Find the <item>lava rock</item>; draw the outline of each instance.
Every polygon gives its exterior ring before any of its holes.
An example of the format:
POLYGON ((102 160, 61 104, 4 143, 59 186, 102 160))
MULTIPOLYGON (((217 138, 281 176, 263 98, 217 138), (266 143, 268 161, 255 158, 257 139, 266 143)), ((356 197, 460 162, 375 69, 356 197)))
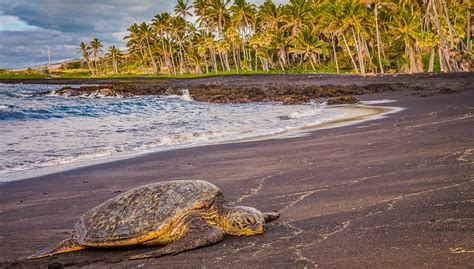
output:
POLYGON ((352 96, 342 96, 340 97, 332 98, 327 100, 327 105, 333 105, 350 104, 356 104, 361 102, 356 98, 352 96))

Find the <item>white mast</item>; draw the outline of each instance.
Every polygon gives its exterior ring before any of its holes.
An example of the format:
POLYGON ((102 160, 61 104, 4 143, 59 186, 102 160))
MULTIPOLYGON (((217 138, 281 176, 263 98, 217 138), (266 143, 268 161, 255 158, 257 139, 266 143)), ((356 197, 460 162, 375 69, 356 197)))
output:
POLYGON ((48 49, 48 71, 50 69, 51 63, 51 52, 49 47, 48 49))

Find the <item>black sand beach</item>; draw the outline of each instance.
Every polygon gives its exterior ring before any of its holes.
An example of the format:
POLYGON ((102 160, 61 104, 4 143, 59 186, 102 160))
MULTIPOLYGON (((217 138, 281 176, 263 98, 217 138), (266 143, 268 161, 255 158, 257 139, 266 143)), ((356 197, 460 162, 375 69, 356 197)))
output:
MULTIPOLYGON (((472 74, 466 74, 360 78, 356 76, 338 80, 333 76, 325 82, 335 85, 397 83, 410 87, 402 90, 359 95, 360 100, 392 99, 397 101, 385 105, 406 108, 386 118, 338 128, 312 131, 310 136, 207 146, 151 154, 131 159, 93 166, 32 179, 0 184, 0 268, 44 268, 48 266, 94 268, 310 268, 318 267, 435 268, 472 268, 474 264, 474 92, 472 74), (158 259, 129 261, 128 257, 145 251, 141 249, 85 250, 32 261, 16 260, 43 248, 53 245, 68 236, 79 216, 89 209, 122 192, 143 184, 172 179, 205 179, 221 188, 229 201, 239 205, 253 206, 263 210, 278 210, 282 212, 280 219, 269 224, 265 235, 248 237, 227 237, 219 244, 173 256, 166 256, 158 259)), ((301 74, 301 83, 290 75, 284 84, 312 83, 301 74)), ((220 83, 239 84, 239 77, 220 78, 220 83)), ((269 77, 258 83, 284 81, 283 77, 269 77)), ((214 83, 218 78, 199 79, 200 83, 214 83)), ((323 80, 313 78, 314 84, 321 85, 323 80)))

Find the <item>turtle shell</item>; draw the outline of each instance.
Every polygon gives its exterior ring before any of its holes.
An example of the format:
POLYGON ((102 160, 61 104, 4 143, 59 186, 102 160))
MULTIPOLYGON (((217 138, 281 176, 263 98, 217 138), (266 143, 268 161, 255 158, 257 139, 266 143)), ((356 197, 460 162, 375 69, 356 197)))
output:
POLYGON ((101 246, 105 247, 138 244, 155 238, 160 231, 169 227, 172 221, 180 215, 193 210, 204 209, 211 206, 216 198, 223 197, 222 192, 214 185, 208 182, 199 180, 190 181, 169 181, 146 185, 133 189, 111 199, 85 213, 75 225, 76 234, 79 243, 86 246, 101 246))

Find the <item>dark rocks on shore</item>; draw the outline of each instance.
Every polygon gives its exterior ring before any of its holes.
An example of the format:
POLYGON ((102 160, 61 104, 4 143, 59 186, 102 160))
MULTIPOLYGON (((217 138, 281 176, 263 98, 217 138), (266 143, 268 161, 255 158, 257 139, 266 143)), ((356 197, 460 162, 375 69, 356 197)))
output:
MULTIPOLYGON (((280 87, 276 86, 256 87, 227 88, 214 85, 212 86, 202 86, 189 89, 189 93, 193 100, 201 102, 220 103, 239 103, 262 102, 280 102, 285 105, 291 105, 302 104, 319 98, 344 97, 338 100, 342 103, 358 103, 353 101, 354 99, 347 98, 346 94, 361 94, 389 90, 393 90, 392 86, 383 88, 371 85, 362 86, 341 86, 337 87, 331 86, 301 87, 280 87)), ((94 86, 82 86, 78 88, 65 87, 55 91, 42 93, 44 95, 53 93, 59 95, 71 97, 87 97, 91 98, 110 97, 126 97, 146 95, 166 96, 173 95, 183 95, 183 89, 170 87, 167 85, 147 84, 115 83, 117 84, 94 86)))
POLYGON ((339 97, 333 98, 327 100, 327 105, 333 105, 350 104, 356 104, 360 102, 358 99, 352 96, 343 96, 339 97))
MULTIPOLYGON (((326 100, 341 97, 384 92, 406 91, 419 96, 427 96, 453 93, 466 86, 467 74, 440 74, 433 77, 433 75, 389 76, 378 78, 343 75, 336 76, 328 75, 260 75, 256 76, 248 75, 220 76, 191 79, 130 79, 126 80, 106 79, 82 80, 73 80, 63 81, 63 84, 96 83, 96 86, 83 86, 78 88, 66 87, 53 92, 40 93, 39 95, 45 95, 53 93, 59 95, 95 98, 106 97, 125 97, 147 95, 159 96, 176 95, 182 95, 184 90, 188 91, 191 98, 199 102, 222 103, 276 102, 289 105, 306 103, 312 100, 326 100)), ((335 100, 336 103, 352 103, 356 101, 345 98, 335 100)))

